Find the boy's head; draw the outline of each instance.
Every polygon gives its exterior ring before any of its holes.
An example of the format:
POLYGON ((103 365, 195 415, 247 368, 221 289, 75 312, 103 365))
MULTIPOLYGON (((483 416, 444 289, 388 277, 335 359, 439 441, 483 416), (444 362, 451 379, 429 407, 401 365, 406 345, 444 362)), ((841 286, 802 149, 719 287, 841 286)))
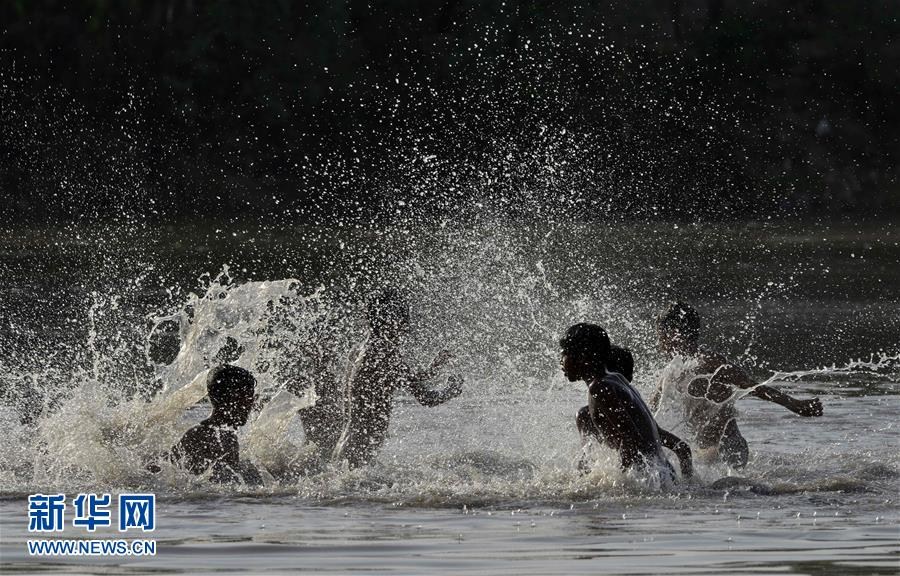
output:
POLYGON ((606 331, 599 325, 587 323, 578 323, 569 328, 559 342, 561 350, 561 367, 567 379, 572 382, 583 379, 603 369, 609 356, 610 344, 606 331))
POLYGON ((209 374, 207 382, 207 389, 209 398, 214 410, 229 424, 236 426, 243 426, 248 420, 255 399, 255 379, 249 371, 235 366, 225 364, 212 369, 209 374))
POLYGON ((609 348, 610 350, 606 365, 607 370, 620 373, 630 382, 633 380, 634 362, 633 355, 629 349, 614 345, 609 348))
POLYGON ((692 352, 697 349, 700 331, 700 317, 694 308, 681 302, 673 302, 657 317, 657 334, 660 346, 663 352, 670 354, 676 354, 683 351, 692 352))
POLYGON ((410 322, 409 313, 409 306, 405 298, 397 291, 393 289, 386 289, 370 299, 367 305, 367 318, 372 332, 380 336, 394 337, 402 335, 408 331, 410 322))

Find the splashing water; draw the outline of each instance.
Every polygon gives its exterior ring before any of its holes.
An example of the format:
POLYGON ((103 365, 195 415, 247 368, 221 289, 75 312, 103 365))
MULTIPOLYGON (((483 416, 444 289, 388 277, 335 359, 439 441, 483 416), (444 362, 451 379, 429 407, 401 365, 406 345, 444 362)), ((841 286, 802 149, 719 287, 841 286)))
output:
MULTIPOLYGON (((88 370, 76 369, 72 375, 74 384, 54 408, 46 408, 36 422, 34 439, 10 447, 20 453, 7 455, 7 460, 35 458, 30 483, 41 485, 138 484, 152 481, 144 466, 175 443, 188 426, 182 423, 184 412, 205 398, 208 368, 225 361, 249 369, 256 375, 258 392, 273 399, 244 433, 251 456, 266 460, 265 449, 274 445, 264 440, 283 437, 285 415, 315 402, 314 391, 308 390, 298 398, 282 389, 296 366, 295 356, 301 352, 323 358, 322 346, 338 324, 329 320, 329 311, 320 291, 304 296, 299 293, 297 281, 232 283, 227 268, 209 283, 204 295, 191 294, 185 304, 172 314, 155 317, 148 342, 159 336, 161 326, 176 324, 179 343, 178 354, 170 363, 158 363, 148 358, 154 370, 134 393, 117 380, 119 370, 104 371, 104 365, 134 356, 116 350, 112 357, 101 357, 94 309, 115 305, 114 297, 110 302, 96 302, 89 314, 88 347, 92 352, 88 370), (149 401, 145 397, 156 392, 149 401)), ((328 340, 329 353, 339 357, 339 340, 328 340)))
MULTIPOLYGON (((446 502, 576 500, 608 495, 655 493, 661 487, 659 478, 622 474, 610 450, 592 448, 592 471, 582 477, 573 467, 582 446, 573 425, 574 414, 585 399, 582 386, 562 383, 555 340, 570 323, 589 319, 606 325, 615 342, 632 347, 638 359, 636 386, 649 393, 659 367, 649 319, 656 293, 646 280, 613 273, 623 253, 616 250, 585 262, 580 246, 568 244, 563 231, 505 230, 474 227, 394 235, 394 245, 375 252, 394 255, 346 269, 345 288, 307 288, 301 280, 236 281, 228 267, 164 310, 128 317, 122 294, 93 293, 83 362, 68 373, 48 362, 66 389, 44 396, 45 409, 34 424, 10 423, 11 434, 0 455, 3 491, 148 486, 161 493, 229 491, 247 488, 214 485, 166 465, 158 475, 145 470, 193 424, 206 415, 205 374, 211 366, 226 361, 250 370, 257 377, 259 394, 266 402, 240 432, 242 457, 256 462, 267 474, 263 492, 285 492, 318 501, 369 500, 428 505, 446 502), (455 351, 449 370, 466 377, 463 397, 429 410, 398 397, 389 439, 375 465, 350 472, 336 464, 300 477, 285 473, 312 457, 297 410, 316 401, 312 390, 301 385, 325 368, 346 382, 359 348, 367 336, 357 292, 385 284, 400 285, 411 301, 414 328, 405 354, 412 364, 426 364, 441 348, 455 351), (128 339, 144 325, 142 337, 128 339), (569 262, 584 261, 576 270, 569 262)), ((775 373, 764 384, 869 376, 896 386, 896 356, 884 355, 869 361, 821 370, 775 373)), ((785 478, 782 457, 756 454, 749 473, 773 482, 772 489, 792 491, 810 485, 847 487, 844 472, 816 476, 810 471, 785 478)), ((679 434, 687 431, 678 424, 679 385, 665 390, 660 422, 679 434)), ((719 464, 700 464, 699 479, 676 490, 693 490, 729 472, 719 464)), ((586 243, 616 247, 615 236, 587 237, 586 243)), ((887 475, 895 475, 896 455, 883 463, 887 475)), ((40 380, 10 368, 8 372, 19 381, 40 380)), ((689 373, 689 367, 672 363, 664 370, 689 373)))

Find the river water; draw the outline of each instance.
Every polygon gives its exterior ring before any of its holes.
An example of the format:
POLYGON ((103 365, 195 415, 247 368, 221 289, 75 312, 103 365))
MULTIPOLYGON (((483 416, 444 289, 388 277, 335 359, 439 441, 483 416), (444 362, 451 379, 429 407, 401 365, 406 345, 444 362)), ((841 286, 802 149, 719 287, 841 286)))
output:
MULTIPOLYGON (((226 225, 186 229, 114 226, 74 230, 7 230, 0 241, 4 405, 0 412, 6 433, 0 454, 0 550, 4 572, 137 573, 255 572, 572 574, 577 573, 896 574, 900 568, 900 443, 895 425, 900 408, 900 296, 900 238, 896 226, 593 224, 452 227, 446 224, 425 229, 346 230, 226 225), (409 294, 414 318, 406 358, 423 365, 443 347, 457 354, 447 370, 466 378, 462 396, 428 409, 399 394, 387 442, 374 465, 351 472, 337 465, 297 479, 279 477, 278 468, 303 450, 302 422, 263 413, 242 432, 242 453, 274 473, 263 488, 219 487, 174 472, 154 475, 141 467, 149 456, 167 448, 188 426, 208 415, 208 403, 176 399, 233 338, 236 361, 257 373, 263 398, 309 367, 308 356, 321 356, 341 375, 366 336, 360 312, 367 291, 389 283, 409 294), (635 385, 648 396, 664 363, 653 342, 653 314, 674 298, 689 299, 704 317, 704 341, 742 364, 754 376, 801 398, 819 396, 826 412, 822 418, 801 418, 778 406, 751 398, 738 400, 739 424, 751 447, 751 464, 739 472, 698 458, 696 479, 667 488, 620 472, 607 452, 594 449, 592 472, 581 476, 574 468, 582 449, 572 419, 586 397, 582 383, 568 383, 559 372, 555 338, 573 321, 596 321, 636 354, 635 385), (121 558, 30 557, 26 549, 29 493, 154 492, 157 502, 156 556, 121 558), (742 477, 727 489, 711 487, 724 476, 742 477)), ((86 532, 68 528, 57 537, 86 538, 86 532)), ((91 538, 118 538, 116 531, 100 528, 91 538)), ((657 417, 666 423, 675 413, 665 405, 657 417)))

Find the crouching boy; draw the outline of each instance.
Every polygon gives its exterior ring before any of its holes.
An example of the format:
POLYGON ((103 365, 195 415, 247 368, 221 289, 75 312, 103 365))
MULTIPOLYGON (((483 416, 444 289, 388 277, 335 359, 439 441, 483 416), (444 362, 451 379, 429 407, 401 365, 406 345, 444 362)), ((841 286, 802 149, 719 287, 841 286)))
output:
POLYGON ((169 457, 172 462, 198 476, 210 471, 209 479, 213 482, 255 484, 261 483, 260 473, 252 463, 240 460, 237 433, 237 429, 247 423, 255 398, 255 378, 245 369, 226 364, 211 370, 207 382, 208 397, 212 406, 212 412, 209 417, 186 432, 179 442, 170 450, 169 457))
POLYGON ((560 341, 562 370, 570 382, 583 380, 588 388, 588 406, 580 411, 576 423, 583 436, 591 436, 619 453, 622 470, 656 468, 662 477, 675 478, 674 471, 663 452, 663 446, 670 447, 679 457, 683 478, 693 475, 690 447, 674 435, 658 427, 643 399, 620 372, 607 370, 610 354, 610 341, 604 329, 596 324, 581 323, 570 327, 560 341))

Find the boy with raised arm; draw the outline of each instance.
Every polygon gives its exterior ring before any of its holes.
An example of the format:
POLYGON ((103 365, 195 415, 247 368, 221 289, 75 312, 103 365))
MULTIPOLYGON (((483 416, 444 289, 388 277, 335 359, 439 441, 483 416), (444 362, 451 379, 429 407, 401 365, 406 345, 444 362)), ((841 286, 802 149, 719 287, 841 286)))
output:
POLYGON ((627 360, 632 357, 628 349, 619 349, 613 357, 623 364, 614 372, 610 366, 611 348, 605 329, 595 324, 581 323, 570 327, 560 341, 562 370, 570 382, 583 380, 588 388, 588 404, 579 411, 576 423, 583 437, 592 437, 616 450, 620 455, 622 469, 657 467, 661 475, 674 479, 674 471, 661 449, 665 446, 673 450, 679 458, 683 478, 689 477, 693 474, 690 448, 674 435, 658 427, 643 399, 620 372, 633 372, 633 359, 630 368, 627 360))
POLYGON ((236 429, 247 423, 255 398, 255 378, 245 369, 226 364, 212 369, 208 375, 207 384, 208 397, 212 406, 212 412, 209 417, 186 432, 179 442, 170 450, 169 460, 196 475, 201 475, 211 469, 210 480, 214 482, 256 484, 261 483, 261 475, 252 463, 240 460, 236 429))
POLYGON ((437 375, 440 368, 452 357, 446 350, 439 353, 429 368, 414 373, 401 357, 400 345, 409 332, 409 305, 396 291, 386 290, 370 301, 367 308, 367 317, 370 329, 370 337, 357 369, 350 383, 347 422, 341 440, 336 449, 336 456, 347 459, 351 468, 366 464, 372 461, 385 440, 392 412, 394 395, 403 387, 407 390, 424 406, 436 406, 461 394, 461 377, 449 376, 447 389, 439 391, 429 389, 425 384, 437 375))
POLYGON ((734 401, 740 390, 750 390, 749 395, 776 403, 801 416, 822 416, 823 410, 820 399, 799 400, 769 386, 760 385, 752 380, 745 372, 721 355, 699 347, 700 319, 696 311, 688 305, 676 301, 660 314, 657 320, 657 332, 660 349, 672 359, 661 375, 659 385, 649 403, 657 410, 666 386, 675 386, 680 396, 686 425, 695 436, 696 448, 716 450, 722 461, 734 468, 744 467, 748 463, 749 453, 747 443, 737 427, 734 401))

